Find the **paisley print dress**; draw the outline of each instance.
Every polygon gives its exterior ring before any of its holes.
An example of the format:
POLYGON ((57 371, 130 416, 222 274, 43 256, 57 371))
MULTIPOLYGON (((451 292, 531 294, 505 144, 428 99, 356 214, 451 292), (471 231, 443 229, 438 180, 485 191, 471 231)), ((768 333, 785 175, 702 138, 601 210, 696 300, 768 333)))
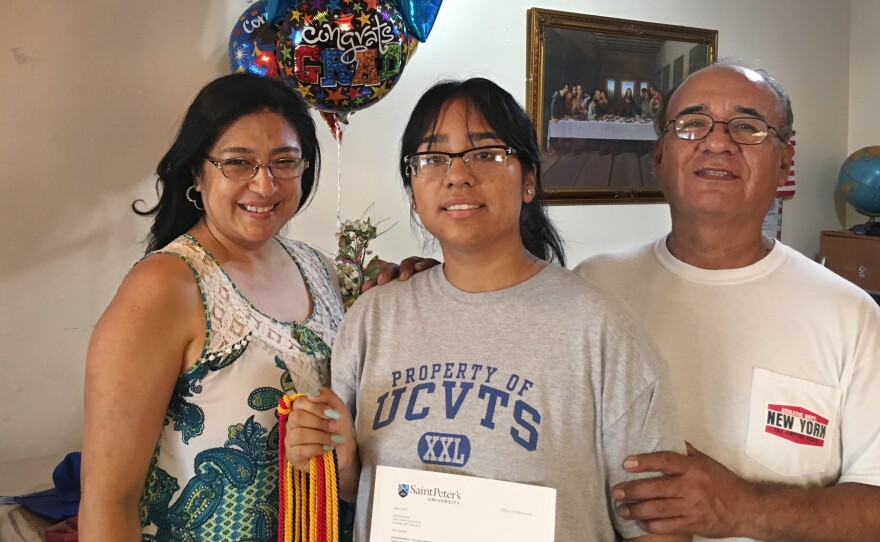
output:
POLYGON ((157 252, 178 256, 191 267, 202 297, 206 321, 205 347, 197 363, 179 376, 165 417, 164 426, 151 461, 140 508, 144 541, 265 541, 277 538, 278 429, 276 407, 281 394, 312 390, 329 384, 330 349, 343 313, 324 262, 315 251, 303 243, 277 238, 299 268, 311 296, 313 310, 304 322, 280 322, 251 305, 212 256, 193 238, 185 234, 157 252))

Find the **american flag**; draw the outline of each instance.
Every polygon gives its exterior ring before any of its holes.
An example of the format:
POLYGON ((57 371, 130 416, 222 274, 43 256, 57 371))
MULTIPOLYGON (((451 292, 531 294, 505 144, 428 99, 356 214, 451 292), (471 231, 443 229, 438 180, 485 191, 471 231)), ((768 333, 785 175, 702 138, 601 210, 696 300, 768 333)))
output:
MULTIPOLYGON (((788 178, 783 186, 777 188, 777 196, 783 198, 789 198, 794 196, 796 188, 795 175, 795 161, 796 163, 795 153, 792 157, 788 178)), ((796 149, 796 141, 793 133, 793 135, 790 141, 791 145, 796 149)))

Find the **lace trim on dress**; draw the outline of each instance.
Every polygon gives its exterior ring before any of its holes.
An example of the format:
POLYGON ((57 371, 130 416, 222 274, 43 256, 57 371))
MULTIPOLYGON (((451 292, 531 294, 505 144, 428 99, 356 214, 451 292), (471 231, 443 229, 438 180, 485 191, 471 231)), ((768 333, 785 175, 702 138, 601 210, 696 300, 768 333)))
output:
POLYGON ((324 262, 311 247, 299 242, 276 238, 298 267, 311 298, 312 310, 304 322, 282 322, 260 311, 240 292, 232 280, 207 250, 193 236, 183 235, 156 253, 171 254, 184 260, 193 270, 202 298, 206 321, 206 345, 199 360, 186 372, 185 376, 199 372, 198 367, 207 362, 217 362, 246 347, 255 336, 261 338, 269 346, 282 352, 330 356, 329 346, 335 337, 335 331, 342 316, 341 309, 327 302, 337 298, 324 262))

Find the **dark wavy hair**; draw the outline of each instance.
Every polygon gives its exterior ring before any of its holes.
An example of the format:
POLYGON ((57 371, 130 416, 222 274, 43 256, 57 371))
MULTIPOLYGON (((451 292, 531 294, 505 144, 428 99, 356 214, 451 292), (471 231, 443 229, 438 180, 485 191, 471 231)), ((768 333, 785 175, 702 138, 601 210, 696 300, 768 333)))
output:
POLYGON ((486 122, 506 145, 514 149, 524 171, 534 170, 536 183, 534 200, 522 205, 519 222, 522 244, 531 254, 545 261, 555 260, 564 267, 565 261, 563 243, 543 204, 543 193, 540 177, 540 155, 534 126, 525 111, 512 95, 492 81, 482 78, 472 78, 461 81, 441 81, 424 93, 416 105, 405 128, 401 142, 399 169, 406 190, 412 198, 412 188, 409 169, 403 158, 417 151, 425 135, 434 131, 442 108, 448 102, 455 99, 462 99, 481 114, 486 122))
POLYGON ((222 76, 202 88, 187 111, 175 140, 158 164, 156 188, 160 199, 154 207, 144 210, 138 208, 143 200, 133 201, 132 208, 139 216, 155 216, 147 240, 147 253, 161 248, 194 226, 205 212, 196 209, 186 198, 186 193, 204 166, 206 153, 215 143, 224 129, 243 116, 264 111, 275 113, 285 118, 298 134, 304 157, 310 165, 304 170, 301 181, 301 196, 297 212, 306 206, 317 184, 317 173, 320 167, 320 154, 314 122, 305 103, 297 93, 280 81, 251 74, 242 73, 222 76))

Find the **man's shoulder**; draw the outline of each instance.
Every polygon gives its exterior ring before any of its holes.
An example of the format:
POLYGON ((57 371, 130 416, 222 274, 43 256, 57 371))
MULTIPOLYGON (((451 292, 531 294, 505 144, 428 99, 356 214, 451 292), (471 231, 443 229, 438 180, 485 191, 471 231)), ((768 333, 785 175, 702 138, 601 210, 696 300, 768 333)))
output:
POLYGON ((811 292, 814 296, 826 295, 838 298, 849 298, 854 301, 872 301, 869 295, 862 289, 821 264, 809 258, 793 248, 782 244, 782 248, 786 253, 787 257, 785 266, 783 268, 786 280, 792 283, 792 286, 811 292))
POLYGON ((574 268, 574 272, 584 278, 591 280, 603 279, 612 276, 636 271, 642 266, 656 261, 654 254, 654 245, 658 241, 654 240, 644 244, 632 247, 599 254, 589 257, 582 261, 574 268))

